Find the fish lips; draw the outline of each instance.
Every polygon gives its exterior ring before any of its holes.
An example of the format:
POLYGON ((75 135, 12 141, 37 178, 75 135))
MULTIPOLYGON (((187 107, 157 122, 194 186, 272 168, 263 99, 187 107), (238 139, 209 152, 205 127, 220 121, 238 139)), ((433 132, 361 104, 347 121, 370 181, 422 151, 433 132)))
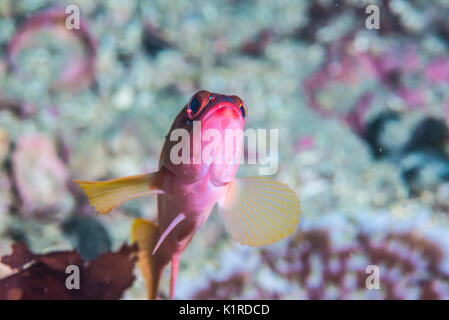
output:
POLYGON ((202 121, 206 122, 208 119, 214 115, 214 113, 221 109, 226 108, 231 109, 239 119, 242 127, 245 125, 245 121, 241 113, 240 108, 232 98, 227 96, 212 96, 216 99, 211 99, 211 100, 203 111, 196 120, 202 121))

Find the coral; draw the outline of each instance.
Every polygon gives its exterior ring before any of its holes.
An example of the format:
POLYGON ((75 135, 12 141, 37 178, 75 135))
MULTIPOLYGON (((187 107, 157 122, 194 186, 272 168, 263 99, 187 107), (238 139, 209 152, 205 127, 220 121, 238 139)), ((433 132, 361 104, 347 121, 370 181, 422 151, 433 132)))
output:
POLYGON ((90 85, 94 79, 95 71, 96 44, 89 32, 85 20, 80 18, 79 27, 72 30, 66 29, 66 23, 67 15, 64 8, 52 8, 35 14, 25 20, 12 38, 8 45, 8 54, 7 58, 10 65, 18 74, 22 73, 20 67, 16 61, 22 50, 33 45, 33 39, 37 38, 37 34, 44 29, 48 29, 53 31, 53 35, 64 39, 68 38, 80 42, 84 49, 84 57, 72 57, 71 59, 63 69, 59 77, 51 86, 53 89, 64 88, 73 90, 86 87, 90 85))
POLYGON ((403 230, 390 230, 386 232, 367 230, 359 230, 342 242, 334 241, 342 236, 338 234, 342 231, 339 227, 334 230, 315 226, 298 233, 284 245, 260 250, 260 266, 268 266, 272 273, 280 279, 274 280, 282 286, 277 289, 266 289, 261 279, 267 275, 260 268, 245 272, 238 270, 223 278, 217 279, 213 278, 191 296, 196 299, 224 299, 239 298, 248 299, 408 299, 447 299, 449 295, 449 275, 447 267, 449 252, 438 242, 413 229, 403 230), (366 283, 371 283, 369 277, 372 273, 370 266, 377 266, 379 273, 379 287, 370 289, 366 283))
POLYGON ((214 299, 229 299, 232 297, 240 296, 242 293, 246 284, 248 283, 248 275, 244 273, 237 272, 228 278, 221 281, 212 280, 208 285, 208 287, 200 290, 194 294, 193 299, 201 300, 214 299))
POLYGON ((339 247, 332 243, 329 231, 321 229, 314 229, 305 232, 290 240, 284 251, 278 252, 268 250, 262 251, 263 261, 267 263, 274 272, 291 281, 298 283, 306 292, 307 298, 314 299, 336 298, 343 299, 361 297, 369 297, 366 281, 370 273, 366 273, 366 266, 375 265, 379 267, 381 289, 378 293, 377 298, 391 299, 447 299, 449 295, 449 277, 443 266, 448 254, 437 244, 414 232, 389 232, 377 239, 368 234, 362 232, 357 235, 352 243, 339 247), (437 290, 436 286, 443 286, 443 290, 437 290), (316 258, 319 262, 317 266, 316 258))
POLYGON ((22 203, 23 214, 28 215, 35 213, 46 215, 56 210, 61 217, 64 207, 64 201, 66 198, 66 184, 69 178, 69 174, 63 162, 59 159, 54 145, 50 139, 43 135, 37 134, 31 135, 24 135, 19 138, 12 156, 12 165, 15 184, 22 203))

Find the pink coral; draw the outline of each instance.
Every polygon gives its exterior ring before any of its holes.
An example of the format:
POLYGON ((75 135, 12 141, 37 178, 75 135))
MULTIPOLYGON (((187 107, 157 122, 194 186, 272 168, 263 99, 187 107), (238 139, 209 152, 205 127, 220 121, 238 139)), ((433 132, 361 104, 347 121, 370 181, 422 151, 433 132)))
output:
POLYGON ((48 209, 55 208, 59 208, 66 192, 66 183, 69 177, 69 174, 63 162, 59 159, 53 142, 45 136, 40 134, 23 135, 18 139, 17 144, 12 156, 13 171, 15 184, 23 204, 23 209, 26 215, 36 211, 42 213, 48 209))
POLYGON ((85 57, 72 57, 70 62, 62 71, 59 78, 53 83, 52 88, 78 89, 88 87, 92 82, 94 78, 96 49, 96 42, 90 34, 85 21, 81 19, 79 29, 70 30, 66 28, 66 20, 68 16, 63 8, 54 8, 37 13, 26 20, 17 31, 8 44, 8 62, 14 71, 20 71, 16 61, 17 57, 21 51, 32 44, 36 34, 46 27, 51 30, 62 39, 79 41, 84 48, 85 57))
POLYGON ((447 58, 443 57, 439 57, 431 61, 427 66, 425 72, 428 79, 435 83, 445 82, 449 82, 449 61, 447 58))

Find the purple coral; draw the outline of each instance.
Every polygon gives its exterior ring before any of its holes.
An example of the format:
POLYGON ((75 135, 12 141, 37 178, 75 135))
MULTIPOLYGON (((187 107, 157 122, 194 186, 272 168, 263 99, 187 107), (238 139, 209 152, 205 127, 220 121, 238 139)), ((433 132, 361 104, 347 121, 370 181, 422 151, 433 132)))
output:
MULTIPOLYGON (((442 243, 443 239, 436 240, 412 227, 405 228, 402 224, 396 229, 385 227, 391 223, 391 217, 383 216, 370 222, 369 227, 363 227, 363 222, 358 226, 359 230, 350 235, 346 229, 351 225, 340 226, 341 221, 334 221, 335 225, 331 228, 319 225, 305 228, 289 239, 285 243, 260 249, 260 259, 257 264, 257 269, 243 271, 239 268, 222 279, 212 279, 191 297, 201 299, 360 299, 449 299, 449 273, 447 267, 449 253, 442 243), (369 266, 377 266, 379 273, 379 288, 369 288, 366 283, 371 283, 368 277, 373 274, 369 266), (264 283, 267 278, 271 278, 268 286, 264 283)), ((435 228, 431 234, 439 233, 435 228)))
POLYGON ((389 232, 378 239, 361 231, 351 245, 337 246, 331 240, 331 235, 329 231, 322 229, 313 229, 299 234, 290 240, 284 251, 262 250, 263 261, 269 265, 272 271, 291 281, 297 282, 306 292, 306 296, 311 299, 321 299, 330 298, 329 293, 332 287, 337 291, 336 298, 341 299, 368 296, 371 290, 367 289, 365 283, 370 273, 366 273, 366 266, 375 265, 380 268, 380 289, 376 293, 378 298, 391 299, 447 299, 449 295, 449 276, 444 270, 445 252, 438 244, 413 231, 401 232, 389 232), (313 258, 319 259, 321 266, 319 270, 313 270, 313 258), (318 277, 318 281, 311 281, 314 277, 318 277))
POLYGON ((321 104, 317 95, 331 85, 340 84, 351 87, 354 83, 374 80, 379 86, 402 100, 407 111, 428 106, 428 86, 436 84, 443 84, 449 82, 449 60, 444 57, 439 57, 432 60, 428 64, 424 63, 414 46, 403 48, 393 48, 380 53, 375 53, 368 51, 355 51, 355 35, 348 35, 327 47, 326 55, 323 63, 318 70, 307 77, 302 84, 308 107, 324 117, 332 117, 340 119, 358 135, 363 135, 367 111, 371 108, 372 101, 375 96, 373 91, 368 91, 361 94, 354 105, 350 107, 350 111, 340 111, 336 108, 327 108, 321 104), (418 75, 422 78, 418 86, 410 86, 405 79, 416 77, 418 75))
POLYGON ((348 111, 340 111, 336 109, 327 109, 318 101, 318 94, 328 86, 334 83, 342 83, 346 85, 351 85, 366 80, 375 75, 377 71, 374 68, 371 60, 363 54, 354 53, 349 49, 354 37, 351 35, 342 39, 335 44, 331 45, 327 48, 326 57, 322 66, 315 72, 306 78, 303 83, 304 94, 306 98, 307 105, 312 109, 324 117, 335 117, 340 119, 350 126, 358 134, 362 126, 360 117, 366 113, 371 105, 372 97, 371 93, 366 93, 360 97, 354 106, 348 111))
POLYGON ((193 299, 197 300, 214 299, 228 299, 232 297, 240 296, 249 280, 248 274, 241 272, 237 272, 226 279, 221 281, 217 280, 211 280, 207 287, 196 292, 193 299))

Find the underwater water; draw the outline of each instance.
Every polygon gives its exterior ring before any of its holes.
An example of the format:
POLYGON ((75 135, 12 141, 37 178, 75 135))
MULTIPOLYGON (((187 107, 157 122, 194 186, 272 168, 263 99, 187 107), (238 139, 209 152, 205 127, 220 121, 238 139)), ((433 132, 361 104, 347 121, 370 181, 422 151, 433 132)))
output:
MULTIPOLYGON (((172 121, 194 93, 201 89, 242 97, 248 109, 246 128, 278 130, 278 165, 274 177, 294 190, 302 206, 299 229, 288 238, 263 248, 249 247, 233 242, 215 208, 181 256, 175 299, 449 299, 449 40, 449 1, 367 1, 277 1, 235 0, 219 1, 37 0, 1 0, 0 11, 0 257, 10 255, 13 243, 24 243, 35 255, 76 249, 82 259, 92 261, 129 243, 131 226, 136 216, 155 220, 157 213, 156 197, 151 196, 131 201, 106 215, 98 215, 73 179, 103 180, 157 170, 161 148, 172 121), (67 30, 65 8, 72 5, 80 9, 80 29, 67 30), (379 29, 367 29, 365 8, 372 3, 380 9, 379 29), (376 289, 367 285, 374 266, 380 278, 376 289)), ((135 264, 122 264, 126 279, 112 296, 90 296, 94 298, 146 299, 145 281, 135 264)), ((0 268, 0 298, 3 294, 1 283, 18 270, 3 260, 0 268)), ((241 164, 237 176, 258 175, 259 165, 241 164)), ((168 298, 169 268, 164 270, 159 298, 168 298)), ((103 272, 99 262, 92 277, 103 272)), ((114 277, 121 278, 118 267, 113 270, 114 277)))

